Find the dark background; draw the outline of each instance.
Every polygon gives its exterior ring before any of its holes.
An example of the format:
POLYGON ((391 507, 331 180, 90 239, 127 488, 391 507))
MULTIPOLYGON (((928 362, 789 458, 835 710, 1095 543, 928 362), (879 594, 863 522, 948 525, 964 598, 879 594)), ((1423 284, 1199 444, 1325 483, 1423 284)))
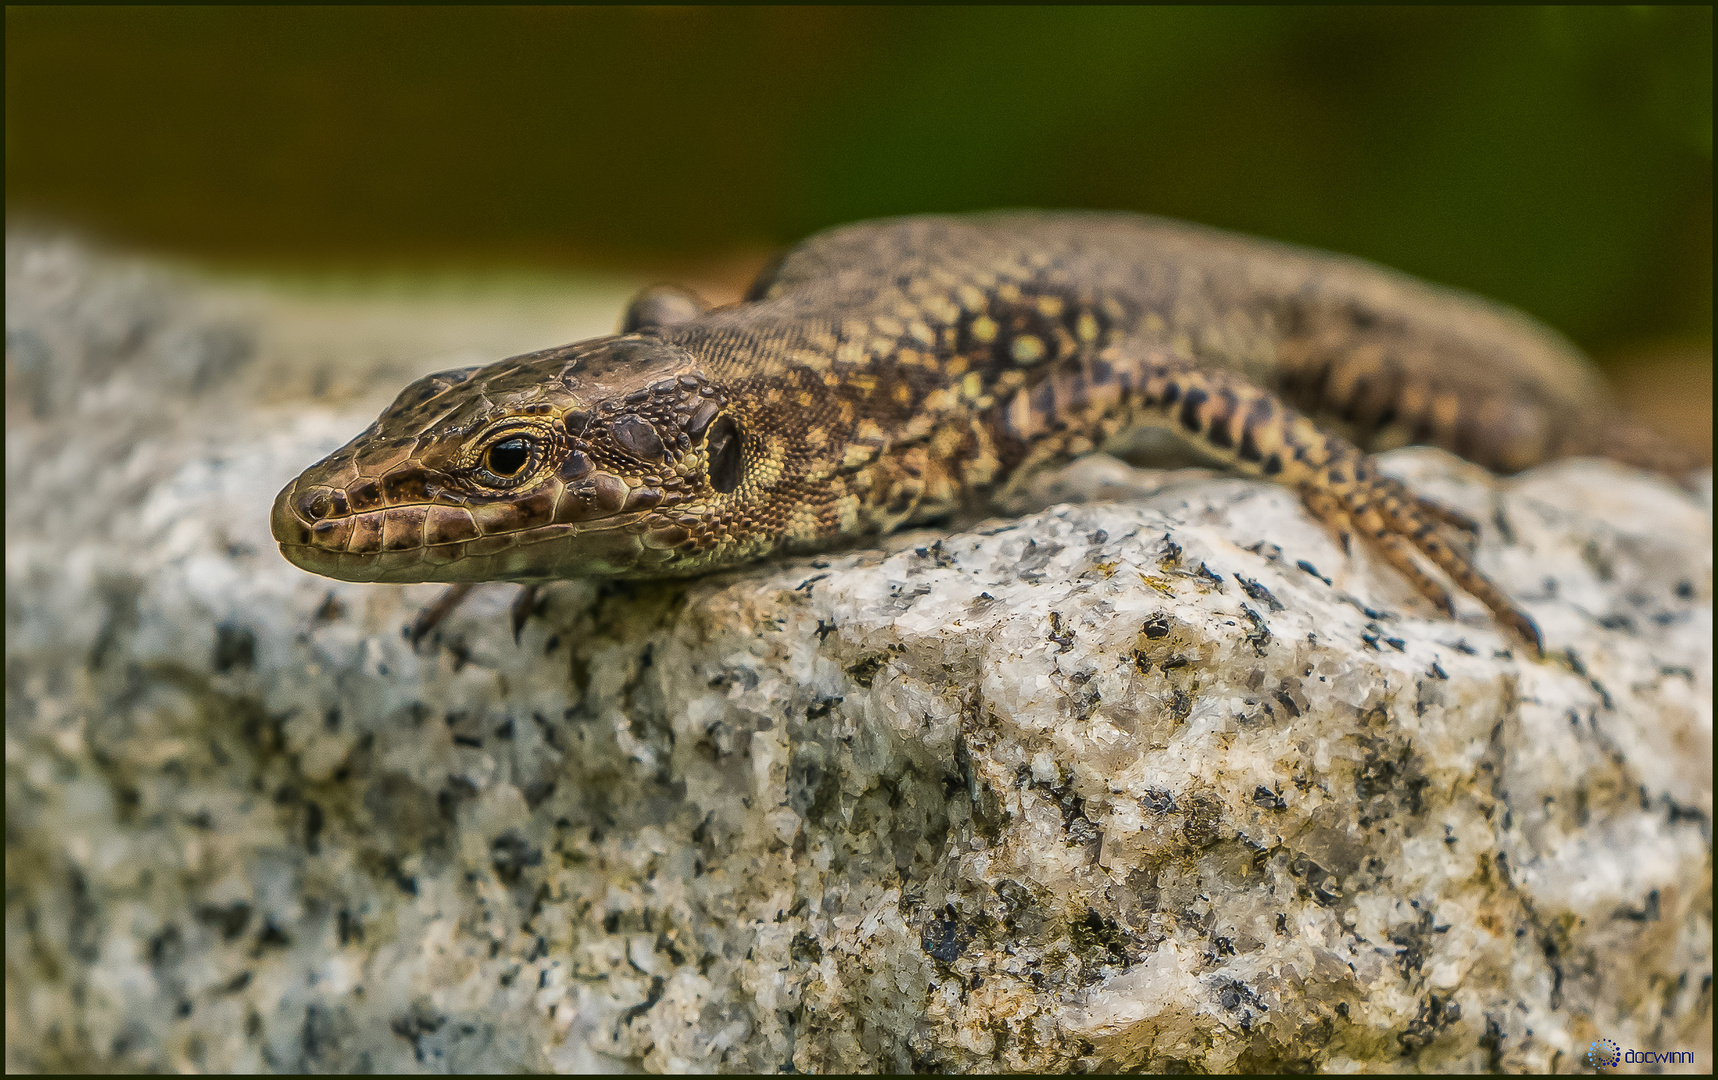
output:
POLYGON ((8 7, 6 17, 6 172, 8 216, 69 224, 110 240, 227 266, 433 265, 658 268, 758 254, 827 224, 880 215, 1018 205, 1130 208, 1353 253, 1496 297, 1545 319, 1613 365, 1671 354, 1700 356, 1709 380, 1712 296, 1711 8, 1413 9, 1341 8, 173 8, 8 7))

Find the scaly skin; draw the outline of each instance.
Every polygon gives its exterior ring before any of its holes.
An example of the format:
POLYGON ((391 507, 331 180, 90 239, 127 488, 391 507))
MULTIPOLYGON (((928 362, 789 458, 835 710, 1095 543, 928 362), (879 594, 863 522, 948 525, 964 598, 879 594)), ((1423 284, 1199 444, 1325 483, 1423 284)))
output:
POLYGON ((643 578, 697 574, 786 552, 818 551, 960 510, 977 510, 1036 470, 1089 451, 1136 424, 1170 428, 1237 471, 1293 486, 1315 514, 1345 535, 1353 529, 1446 612, 1450 596, 1415 558, 1422 554, 1532 644, 1540 640, 1535 625, 1444 536, 1445 526, 1472 527, 1376 472, 1368 452, 1412 442, 1437 444, 1496 471, 1515 471, 1556 457, 1597 453, 1674 474, 1696 462, 1618 416, 1588 363, 1553 333, 1503 308, 1359 262, 1161 220, 1121 214, 1013 213, 966 217, 921 217, 846 226, 807 239, 755 283, 745 302, 710 310, 675 289, 650 290, 633 303, 623 333, 418 380, 371 427, 287 486, 273 505, 272 530, 288 560, 313 572, 352 581, 534 582, 584 576, 643 578))

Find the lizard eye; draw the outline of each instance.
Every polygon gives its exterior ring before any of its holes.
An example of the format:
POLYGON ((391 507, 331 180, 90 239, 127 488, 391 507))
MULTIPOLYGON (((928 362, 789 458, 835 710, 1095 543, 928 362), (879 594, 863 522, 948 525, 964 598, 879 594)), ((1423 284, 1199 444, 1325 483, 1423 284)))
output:
POLYGON ((743 474, 743 461, 741 431, 737 422, 730 416, 721 416, 710 427, 707 441, 710 483, 715 490, 722 493, 730 493, 738 487, 743 474))
POLYGON ((484 453, 482 459, 482 468, 495 479, 504 483, 518 478, 525 472, 535 453, 535 441, 523 435, 512 435, 490 446, 484 453))

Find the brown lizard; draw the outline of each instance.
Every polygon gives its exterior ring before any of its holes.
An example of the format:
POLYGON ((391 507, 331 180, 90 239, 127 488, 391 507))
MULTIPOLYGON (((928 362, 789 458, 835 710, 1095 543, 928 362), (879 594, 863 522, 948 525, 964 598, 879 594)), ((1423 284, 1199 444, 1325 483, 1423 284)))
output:
POLYGON ((408 386, 371 427, 289 484, 274 502, 271 526, 286 559, 313 572, 356 582, 536 582, 573 577, 646 578, 697 574, 786 552, 813 552, 987 504, 1035 470, 1091 451, 1138 424, 1169 428, 1238 472, 1287 484, 1345 541, 1354 531, 1446 613, 1451 599, 1422 556, 1536 647, 1539 631, 1498 586, 1478 572, 1451 533, 1475 526, 1377 471, 1372 451, 1427 442, 1504 473, 1568 455, 1601 455, 1672 474, 1695 466, 1693 457, 1621 418, 1589 363, 1553 332, 1508 309, 1358 261, 1159 219, 1112 213, 1013 212, 961 217, 916 217, 838 227, 801 242, 761 275, 741 302, 711 310, 683 290, 650 289, 631 304, 620 334, 426 377, 408 386))

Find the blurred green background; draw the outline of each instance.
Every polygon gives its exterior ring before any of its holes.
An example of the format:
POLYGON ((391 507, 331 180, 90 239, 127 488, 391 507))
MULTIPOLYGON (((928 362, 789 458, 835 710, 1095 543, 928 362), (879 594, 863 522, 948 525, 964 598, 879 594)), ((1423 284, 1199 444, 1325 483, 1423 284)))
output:
POLYGON ((1019 205, 1133 208, 1352 253, 1497 297, 1541 317, 1605 359, 1695 349, 1710 369, 1712 8, 186 8, 8 7, 6 17, 6 172, 8 213, 72 225, 111 240, 230 266, 434 265, 653 268, 755 254, 831 223, 881 215, 1019 205))

